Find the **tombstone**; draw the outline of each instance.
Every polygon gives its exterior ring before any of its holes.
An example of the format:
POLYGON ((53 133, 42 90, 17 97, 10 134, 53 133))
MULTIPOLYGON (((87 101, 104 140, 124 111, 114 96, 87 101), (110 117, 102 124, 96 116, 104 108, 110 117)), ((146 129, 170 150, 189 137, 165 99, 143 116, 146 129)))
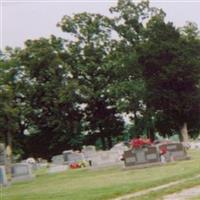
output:
POLYGON ((6 174, 5 167, 4 166, 0 166, 0 185, 6 186, 8 183, 6 174))
POLYGON ((91 166, 91 162, 92 164, 91 159, 96 152, 96 147, 91 145, 87 146, 84 146, 82 150, 82 152, 84 156, 86 161, 88 161, 90 166, 91 166))
POLYGON ((120 161, 123 157, 124 151, 127 151, 128 149, 128 147, 122 142, 117 144, 116 144, 112 147, 110 151, 117 152, 120 158, 120 161))
POLYGON ((68 164, 68 165, 75 162, 80 162, 85 160, 83 153, 75 152, 71 150, 67 151, 65 151, 63 152, 64 164, 68 164))
POLYGON ((37 170, 38 166, 36 160, 32 157, 30 157, 26 159, 25 162, 20 162, 22 163, 26 163, 30 165, 32 170, 34 171, 37 170))
POLYGON ((63 172, 67 170, 68 170, 68 166, 66 165, 61 165, 55 164, 57 165, 51 165, 48 171, 48 173, 56 173, 63 172))
POLYGON ((118 153, 119 152, 111 151, 99 151, 97 152, 90 157, 91 161, 91 166, 96 168, 99 167, 105 167, 118 165, 122 165, 123 163, 120 159, 120 157, 118 153))
POLYGON ((6 163, 6 152, 5 145, 2 143, 0 143, 0 165, 5 165, 6 163))
POLYGON ((200 149, 200 142, 198 141, 193 141, 195 142, 190 142, 189 144, 191 149, 200 149))
POLYGON ((49 165, 48 161, 44 159, 40 158, 38 158, 37 168, 47 168, 49 165))
POLYGON ((145 147, 137 149, 132 149, 124 152, 124 159, 125 167, 136 166, 136 165, 147 164, 158 163, 160 160, 159 153, 158 155, 157 148, 153 146, 148 146, 146 147, 145 147))
POLYGON ((52 163, 55 165, 60 165, 64 164, 64 157, 61 153, 61 155, 56 155, 51 158, 52 163))
POLYGON ((69 156, 72 152, 73 154, 73 150, 65 150, 67 151, 63 151, 62 156, 63 154, 64 163, 67 163, 68 161, 68 154, 69 156))
POLYGON ((162 143, 157 145, 158 151, 159 151, 163 148, 167 149, 166 150, 166 154, 164 154, 165 158, 166 161, 168 162, 174 160, 181 160, 188 159, 187 153, 182 143, 177 143, 173 142, 175 143, 162 143))
POLYGON ((93 145, 89 145, 87 146, 83 146, 83 150, 88 151, 96 151, 96 147, 93 145))
POLYGON ((16 163, 18 164, 13 164, 12 167, 12 180, 13 182, 17 181, 21 181, 30 180, 34 178, 34 175, 32 173, 31 166, 29 164, 23 163, 16 163))

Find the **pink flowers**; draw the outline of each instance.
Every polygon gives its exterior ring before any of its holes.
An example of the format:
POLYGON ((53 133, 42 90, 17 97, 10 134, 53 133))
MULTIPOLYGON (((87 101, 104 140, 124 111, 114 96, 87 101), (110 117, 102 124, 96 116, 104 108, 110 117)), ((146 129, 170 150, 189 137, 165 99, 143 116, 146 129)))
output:
POLYGON ((137 149, 137 148, 141 148, 146 145, 151 145, 151 143, 150 139, 146 139, 138 138, 136 139, 132 139, 130 143, 131 147, 137 149))

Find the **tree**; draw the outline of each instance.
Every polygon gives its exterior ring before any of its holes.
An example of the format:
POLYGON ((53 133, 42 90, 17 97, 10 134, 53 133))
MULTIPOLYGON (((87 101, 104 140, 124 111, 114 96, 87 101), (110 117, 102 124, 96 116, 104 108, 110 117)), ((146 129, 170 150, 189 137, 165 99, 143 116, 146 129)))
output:
POLYGON ((17 61, 16 57, 12 55, 17 54, 18 50, 16 49, 10 49, 8 48, 4 53, 3 51, 0 57, 0 131, 1 135, 0 136, 1 140, 6 144, 7 156, 7 158, 6 169, 9 176, 8 178, 11 179, 11 164, 13 156, 13 145, 16 149, 20 150, 17 148, 19 143, 15 142, 13 142, 17 136, 21 122, 19 118, 21 112, 20 107, 19 89, 20 85, 18 82, 18 77, 19 75, 17 61))
POLYGON ((74 17, 64 16, 59 25, 63 31, 72 34, 74 40, 67 44, 65 63, 70 63, 72 77, 77 80, 82 87, 79 92, 82 93, 82 103, 85 104, 85 116, 87 137, 85 141, 94 142, 100 137, 102 140, 103 149, 112 147, 112 137, 117 134, 122 134, 123 124, 121 117, 117 116, 117 112, 113 99, 109 98, 109 89, 112 83, 118 81, 119 75, 119 71, 118 66, 114 59, 116 55, 115 53, 116 40, 112 39, 111 32, 111 22, 109 18, 98 14, 81 13, 73 16, 74 17), (108 139, 107 146, 105 141, 106 137, 108 139))
POLYGON ((141 57, 141 62, 144 66, 144 76, 147 89, 147 105, 156 113, 167 117, 170 121, 174 121, 176 130, 179 128, 181 140, 186 141, 188 140, 188 135, 187 126, 192 124, 191 121, 197 121, 199 114, 199 94, 198 85, 200 72, 198 56, 199 58, 199 41, 196 37, 191 40, 186 40, 174 26, 171 22, 165 23, 164 20, 164 15, 157 15, 151 19, 147 26, 147 39, 143 46, 144 50, 141 57))
POLYGON ((120 0, 115 8, 114 6, 109 10, 116 15, 112 21, 112 26, 118 35, 118 49, 117 47, 118 55, 117 60, 122 69, 124 69, 122 78, 115 84, 113 84, 112 90, 113 94, 118 101, 117 102, 118 108, 122 111, 129 113, 133 113, 134 115, 133 119, 136 135, 141 134, 146 131, 149 137, 153 140, 153 129, 151 121, 152 115, 149 108, 147 108, 145 98, 146 88, 144 79, 143 74, 143 65, 139 61, 140 54, 140 50, 142 45, 146 39, 146 23, 154 16, 162 13, 162 10, 150 7, 148 1, 144 1, 137 3, 137 4, 131 1, 120 0))
POLYGON ((19 57, 21 66, 24 66, 26 77, 26 90, 23 91, 24 99, 24 103, 30 105, 31 111, 26 117, 31 125, 27 128, 30 135, 27 136, 26 147, 28 154, 32 154, 34 156, 42 156, 49 159, 51 156, 61 152, 68 148, 73 148, 75 149, 80 148, 82 141, 82 137, 80 132, 82 115, 80 109, 77 105, 77 81, 70 78, 71 75, 66 62, 66 64, 62 61, 61 57, 64 50, 62 39, 60 39, 53 36, 49 39, 40 38, 39 40, 27 41, 25 48, 21 50, 19 57))

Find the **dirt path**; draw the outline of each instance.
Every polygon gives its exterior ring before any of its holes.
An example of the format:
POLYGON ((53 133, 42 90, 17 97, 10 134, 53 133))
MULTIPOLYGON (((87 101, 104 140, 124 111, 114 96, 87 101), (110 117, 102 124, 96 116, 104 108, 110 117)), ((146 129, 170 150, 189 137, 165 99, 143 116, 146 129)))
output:
POLYGON ((195 187, 188 189, 186 189, 178 193, 173 194, 165 196, 163 199, 164 200, 186 200, 190 199, 194 197, 196 197, 200 195, 200 186, 196 187, 195 187))
MULTIPOLYGON (((198 178, 200 178, 200 175, 190 178, 184 179, 177 181, 171 182, 167 184, 162 185, 152 188, 146 189, 148 190, 144 190, 137 192, 133 193, 112 199, 113 200, 128 200, 132 198, 148 194, 148 193, 156 191, 163 189, 168 188, 172 186, 177 185, 181 183, 185 183, 183 182, 191 180, 198 178)), ((181 199, 176 199, 173 198, 169 199, 163 199, 166 200, 183 200, 181 199)), ((168 197, 167 195, 166 198, 168 197)))

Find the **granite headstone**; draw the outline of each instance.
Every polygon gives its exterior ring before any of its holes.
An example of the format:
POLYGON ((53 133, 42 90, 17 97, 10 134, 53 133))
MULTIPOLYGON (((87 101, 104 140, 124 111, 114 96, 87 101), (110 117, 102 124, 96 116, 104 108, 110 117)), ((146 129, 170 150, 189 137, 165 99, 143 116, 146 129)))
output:
POLYGON ((160 160, 159 155, 157 151, 157 148, 153 146, 149 146, 145 147, 137 149, 132 149, 124 152, 124 162, 126 167, 133 166, 137 165, 146 164, 158 163, 160 160))
POLYGON ((12 181, 21 181, 30 180, 34 178, 34 175, 32 174, 32 170, 30 165, 25 163, 16 163, 18 164, 13 164, 12 167, 12 181))

